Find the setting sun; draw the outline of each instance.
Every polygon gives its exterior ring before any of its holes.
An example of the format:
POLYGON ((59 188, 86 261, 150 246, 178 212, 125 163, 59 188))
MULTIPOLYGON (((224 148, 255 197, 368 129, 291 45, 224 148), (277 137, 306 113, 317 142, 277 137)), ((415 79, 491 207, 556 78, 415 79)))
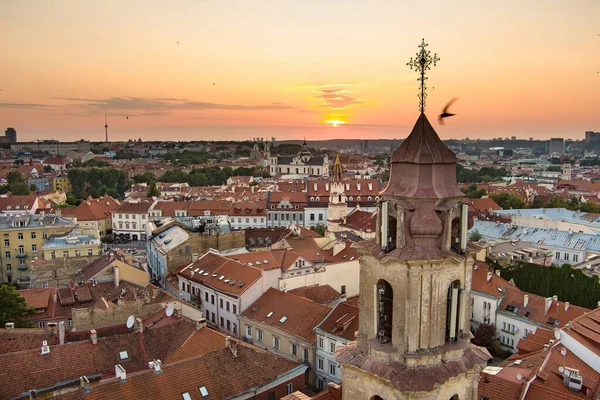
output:
POLYGON ((345 122, 340 120, 329 120, 324 122, 331 125, 331 126, 336 128, 340 126, 341 125, 345 124, 345 122))

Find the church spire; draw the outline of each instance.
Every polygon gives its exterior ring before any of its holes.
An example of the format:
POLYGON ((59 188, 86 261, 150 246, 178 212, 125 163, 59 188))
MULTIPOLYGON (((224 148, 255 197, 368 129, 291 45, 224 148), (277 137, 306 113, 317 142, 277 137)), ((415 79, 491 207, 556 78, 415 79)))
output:
POLYGON ((331 177, 332 182, 342 182, 343 180, 343 169, 339 159, 339 155, 337 154, 336 153, 336 157, 333 170, 332 179, 331 177))
POLYGON ((427 90, 426 81, 428 78, 426 75, 426 71, 430 69, 432 63, 434 67, 440 59, 437 54, 431 55, 429 50, 427 50, 428 45, 423 38, 420 46, 419 44, 420 51, 416 55, 415 59, 411 58, 407 65, 412 69, 416 70, 419 74, 419 78, 417 79, 420 83, 420 91, 419 95, 420 105, 420 111, 422 115, 424 112, 426 101, 426 88, 427 90))

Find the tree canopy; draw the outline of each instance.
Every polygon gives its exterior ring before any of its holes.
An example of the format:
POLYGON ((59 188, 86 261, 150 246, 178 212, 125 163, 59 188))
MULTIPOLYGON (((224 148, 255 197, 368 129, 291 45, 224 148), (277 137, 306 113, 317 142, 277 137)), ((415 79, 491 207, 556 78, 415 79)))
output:
POLYGON ((25 300, 18 292, 15 287, 7 285, 2 285, 0 288, 0 326, 5 326, 6 323, 10 322, 14 322, 16 327, 32 327, 32 322, 22 319, 25 315, 33 313, 34 309, 27 306, 25 300))
POLYGON ((9 171, 6 178, 7 179, 7 183, 5 187, 7 193, 9 191, 14 195, 28 195, 31 193, 31 189, 27 182, 23 177, 19 171, 9 171))
POLYGON ((466 194, 469 199, 473 199, 480 198, 487 194, 487 191, 484 189, 478 189, 477 185, 476 184, 472 184, 465 188, 462 188, 461 191, 466 194))
POLYGON ((525 208, 525 202, 518 196, 514 194, 508 193, 498 193, 490 195, 490 196, 498 205, 504 209, 520 209, 525 208))
POLYGON ((486 182, 501 181, 503 177, 509 176, 510 175, 509 171, 504 168, 500 168, 484 167, 480 169, 472 168, 474 169, 465 169, 462 165, 457 163, 457 181, 460 183, 479 183, 486 182))
POLYGON ((72 189, 71 195, 77 200, 85 199, 89 196, 96 198, 101 196, 107 194, 115 198, 123 198, 125 191, 130 187, 126 172, 122 170, 110 168, 96 168, 86 169, 72 168, 68 170, 68 176, 72 189))

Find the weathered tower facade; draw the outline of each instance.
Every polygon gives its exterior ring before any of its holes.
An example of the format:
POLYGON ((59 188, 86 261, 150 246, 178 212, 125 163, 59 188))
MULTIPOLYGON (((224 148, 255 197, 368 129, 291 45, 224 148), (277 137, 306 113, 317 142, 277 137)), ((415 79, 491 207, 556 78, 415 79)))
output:
POLYGON ((442 142, 424 114, 424 95, 421 99, 421 113, 409 137, 392 153, 390 179, 378 206, 377 237, 360 244, 360 322, 356 342, 337 351, 338 360, 342 365, 344 398, 360 400, 383 399, 447 399, 476 400, 479 373, 489 358, 487 351, 470 344, 469 317, 472 270, 474 257, 469 254, 467 243, 467 206, 460 202, 464 196, 456 183, 456 156, 442 142))
POLYGON ((330 194, 328 206, 328 210, 327 231, 332 232, 336 232, 340 230, 340 224, 344 224, 347 214, 347 208, 346 197, 344 192, 343 173, 343 169, 338 156, 336 155, 330 186, 330 194))

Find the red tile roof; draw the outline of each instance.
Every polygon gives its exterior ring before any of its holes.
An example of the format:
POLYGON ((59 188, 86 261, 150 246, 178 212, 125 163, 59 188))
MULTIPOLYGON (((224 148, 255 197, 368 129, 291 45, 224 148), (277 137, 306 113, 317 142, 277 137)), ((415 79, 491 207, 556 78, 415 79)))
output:
POLYGON ((306 286, 293 289, 288 291, 290 293, 302 297, 304 297, 320 304, 326 305, 335 301, 340 298, 341 294, 334 289, 329 285, 316 285, 312 286, 306 286))
POLYGON ((113 214, 118 213, 146 214, 152 205, 152 201, 145 199, 140 199, 139 201, 133 202, 124 202, 117 208, 113 212, 113 214))
POLYGON ((75 209, 72 215, 80 221, 96 221, 106 219, 110 217, 112 212, 118 208, 120 203, 110 196, 106 195, 96 199, 91 199, 86 201, 82 201, 75 209))
POLYGON ((191 399, 203 399, 198 388, 205 386, 210 399, 222 399, 235 397, 262 387, 293 371, 295 376, 304 374, 299 364, 263 350, 241 343, 237 344, 237 358, 232 356, 231 351, 227 348, 211 352, 205 355, 170 364, 163 365, 161 374, 155 374, 153 370, 147 369, 141 372, 127 374, 127 382, 123 383, 116 379, 99 383, 93 386, 90 393, 86 395, 85 399, 119 400, 138 399, 150 396, 159 399, 181 399, 184 392, 188 392, 191 399))
POLYGON ((248 307, 242 315, 249 319, 270 325, 293 335, 301 338, 311 343, 315 341, 314 329, 332 310, 327 307, 302 297, 270 288, 258 300, 248 307), (284 322, 280 322, 283 317, 288 317, 284 322))
POLYGON ((322 330, 336 335, 340 337, 343 337, 349 341, 352 341, 356 339, 356 332, 358 331, 359 313, 359 308, 349 304, 346 302, 340 302, 327 317, 318 327, 322 330))
POLYGON ((345 224, 343 224, 344 227, 364 232, 371 232, 375 230, 376 222, 376 212, 370 212, 359 209, 355 209, 347 215, 345 224))
POLYGON ((199 260, 182 269, 178 274, 187 279, 235 296, 239 296, 255 283, 261 279, 262 275, 261 270, 257 268, 244 265, 237 261, 222 256, 209 251, 202 256, 199 260))

